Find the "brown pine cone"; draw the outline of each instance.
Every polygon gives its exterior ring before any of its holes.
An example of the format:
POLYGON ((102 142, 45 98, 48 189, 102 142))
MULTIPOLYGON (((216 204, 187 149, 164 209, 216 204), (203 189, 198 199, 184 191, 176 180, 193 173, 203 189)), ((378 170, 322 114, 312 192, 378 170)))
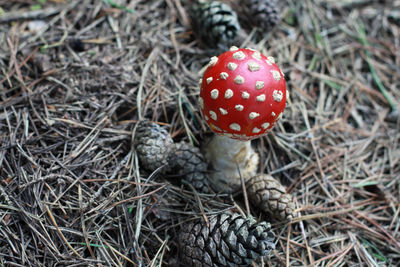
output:
POLYGON ((242 4, 246 13, 248 19, 251 24, 258 27, 264 31, 269 30, 279 23, 280 19, 280 12, 277 0, 242 0, 242 4))
POLYGON ((230 6, 224 3, 217 1, 212 1, 208 2, 202 2, 196 5, 193 5, 194 10, 193 19, 195 31, 199 38, 212 47, 224 46, 231 46, 237 37, 240 30, 240 26, 238 20, 236 12, 234 12, 230 6))
POLYGON ((134 145, 137 152, 140 163, 144 169, 149 171, 153 171, 162 166, 166 165, 164 171, 168 171, 168 155, 172 152, 173 146, 173 141, 171 137, 168 132, 157 124, 151 122, 147 120, 139 122, 136 130, 135 135, 134 145))
POLYGON ((287 194, 285 188, 275 179, 271 176, 266 174, 260 174, 249 179, 247 186, 249 198, 252 203, 263 211, 272 215, 279 220, 293 220, 296 216, 295 209, 295 205, 290 194, 287 194))
POLYGON ((266 222, 257 223, 255 219, 251 217, 246 218, 238 214, 230 214, 224 213, 209 218, 209 225, 203 220, 186 224, 180 233, 179 238, 179 243, 181 250, 181 259, 183 263, 197 267, 211 267, 228 266, 232 267, 241 266, 250 266, 252 262, 260 258, 268 255, 275 246, 274 241, 274 234, 271 230, 270 224, 266 222))
POLYGON ((172 173, 178 175, 183 179, 189 182, 198 191, 204 193, 210 193, 209 182, 207 172, 208 165, 205 161, 199 149, 185 142, 181 142, 176 144, 175 145, 174 152, 170 154, 168 162, 172 169, 172 173))

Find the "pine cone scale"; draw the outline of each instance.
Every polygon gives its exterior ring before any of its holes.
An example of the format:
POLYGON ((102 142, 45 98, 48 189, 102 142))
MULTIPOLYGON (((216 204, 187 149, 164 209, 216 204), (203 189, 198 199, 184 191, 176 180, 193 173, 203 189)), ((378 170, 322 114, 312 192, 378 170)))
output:
POLYGON ((201 3, 195 7, 194 12, 194 22, 195 30, 199 37, 209 45, 214 46, 220 46, 218 45, 226 46, 230 45, 234 40, 238 34, 240 28, 237 16, 235 12, 227 4, 217 1, 201 3))
POLYGON ((255 26, 260 27, 263 31, 272 29, 276 25, 280 22, 280 10, 279 5, 277 0, 242 0, 243 7, 245 5, 246 14, 251 24, 255 26))
POLYGON ((174 145, 173 153, 169 153, 168 163, 171 169, 174 174, 179 176, 183 179, 188 181, 198 191, 204 193, 209 193, 209 182, 207 173, 208 165, 204 159, 199 149, 199 148, 191 146, 191 145, 185 142, 181 142, 174 145))
POLYGON ((270 214, 274 215, 277 219, 282 220, 291 220, 296 217, 295 209, 295 205, 290 194, 287 194, 285 188, 276 180, 272 177, 268 175, 264 174, 260 174, 250 179, 247 183, 248 192, 249 198, 252 203, 257 206, 263 211, 270 214))
POLYGON ((248 266, 254 260, 261 256, 266 256, 274 247, 274 235, 271 230, 269 224, 265 222, 258 223, 252 218, 245 218, 239 215, 220 214, 209 218, 209 227, 204 221, 194 222, 190 223, 200 225, 201 229, 189 226, 183 227, 182 232, 179 239, 179 243, 182 247, 182 260, 187 264, 197 265, 200 260, 200 266, 248 266), (239 232, 247 232, 244 238, 240 238, 239 232), (204 231, 203 228, 210 228, 213 227, 213 230, 204 231), (189 239, 186 233, 189 233, 189 239), (200 236, 201 241, 200 242, 198 236, 200 236), (207 232, 208 236, 204 236, 207 232))
MULTIPOLYGON (((138 157, 142 165, 146 170, 150 171, 154 171, 160 167, 167 165, 167 161, 168 157, 172 150, 173 145, 173 141, 168 132, 163 128, 156 124, 146 120, 138 123, 137 129, 135 135, 134 145, 138 154, 138 157)), ((168 169, 166 167, 165 171, 168 169)))
POLYGON ((206 248, 207 252, 209 252, 210 256, 214 258, 217 256, 217 249, 216 244, 213 239, 209 239, 209 243, 208 241, 206 248))

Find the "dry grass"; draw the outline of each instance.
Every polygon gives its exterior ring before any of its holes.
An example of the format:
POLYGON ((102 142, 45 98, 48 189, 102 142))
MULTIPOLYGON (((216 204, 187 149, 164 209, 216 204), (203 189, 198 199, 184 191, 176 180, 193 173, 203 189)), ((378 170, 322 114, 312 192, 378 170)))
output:
MULTIPOLYGON (((178 266, 176 236, 180 223, 198 216, 205 216, 228 209, 245 210, 241 199, 226 200, 223 196, 199 195, 183 190, 179 183, 166 181, 155 174, 145 173, 139 166, 135 152, 131 147, 132 131, 138 118, 147 118, 167 125, 174 139, 192 141, 197 145, 208 130, 200 118, 196 105, 198 72, 215 51, 200 45, 190 29, 188 19, 189 2, 183 0, 117 1, 119 6, 111 6, 112 1, 78 1, 50 0, 38 7, 38 1, 30 0, 0 1, 0 126, 0 266, 178 266), (33 17, 45 22, 44 27, 37 29, 32 22, 33 17)), ((399 116, 400 82, 400 17, 398 12, 400 1, 373 1, 289 0, 284 2, 282 24, 273 31, 261 36, 247 27, 238 46, 252 46, 275 58, 286 74, 290 93, 290 100, 283 119, 270 135, 254 143, 262 157, 261 171, 271 173, 285 184, 295 197, 301 217, 291 224, 273 223, 278 239, 277 247, 266 266, 400 266, 400 120, 399 116)), ((253 215, 263 217, 255 207, 250 207, 253 215)))

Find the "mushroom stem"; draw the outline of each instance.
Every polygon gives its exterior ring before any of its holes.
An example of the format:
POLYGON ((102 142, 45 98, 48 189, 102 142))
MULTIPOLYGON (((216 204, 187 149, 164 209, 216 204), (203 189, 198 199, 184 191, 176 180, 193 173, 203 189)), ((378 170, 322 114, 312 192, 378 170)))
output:
POLYGON ((209 176, 212 182, 215 191, 224 191, 233 192, 239 189, 241 185, 241 177, 243 177, 245 181, 256 174, 259 160, 259 155, 255 152, 251 146, 251 141, 242 141, 223 136, 215 135, 207 141, 203 147, 205 157, 209 163, 212 170, 209 176))

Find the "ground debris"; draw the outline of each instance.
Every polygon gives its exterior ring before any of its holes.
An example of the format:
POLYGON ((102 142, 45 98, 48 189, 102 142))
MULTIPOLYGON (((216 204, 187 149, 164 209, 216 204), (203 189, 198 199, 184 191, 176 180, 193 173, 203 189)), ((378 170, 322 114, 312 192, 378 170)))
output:
MULTIPOLYGON (((138 121, 148 119, 166 127, 176 144, 182 141, 198 145, 210 132, 200 115, 197 105, 199 73, 216 51, 199 44, 185 18, 192 1, 175 0, 117 1, 79 1, 79 9, 67 1, 0 1, 0 265, 31 266, 153 266, 179 262, 177 236, 181 225, 192 220, 211 217, 229 211, 244 214, 243 198, 218 194, 206 194, 171 184, 160 176, 147 173, 140 167, 132 143, 133 131, 138 121), (39 18, 43 23, 33 31, 28 23, 39 18)), ((281 23, 264 35, 255 37, 255 30, 246 32, 237 47, 252 47, 275 59, 285 74, 290 96, 283 117, 271 133, 253 143, 260 155, 260 171, 272 175, 285 185, 301 215, 290 223, 278 222, 272 225, 277 241, 269 264, 273 266, 341 266, 345 265, 394 266, 400 261, 400 206, 400 122, 396 107, 400 94, 400 67, 398 17, 394 11, 399 9, 399 1, 342 1, 288 0, 283 2, 281 23)), ((269 221, 265 214, 252 207, 248 212, 260 220, 269 221)), ((224 0, 228 4, 236 1, 224 0)))

